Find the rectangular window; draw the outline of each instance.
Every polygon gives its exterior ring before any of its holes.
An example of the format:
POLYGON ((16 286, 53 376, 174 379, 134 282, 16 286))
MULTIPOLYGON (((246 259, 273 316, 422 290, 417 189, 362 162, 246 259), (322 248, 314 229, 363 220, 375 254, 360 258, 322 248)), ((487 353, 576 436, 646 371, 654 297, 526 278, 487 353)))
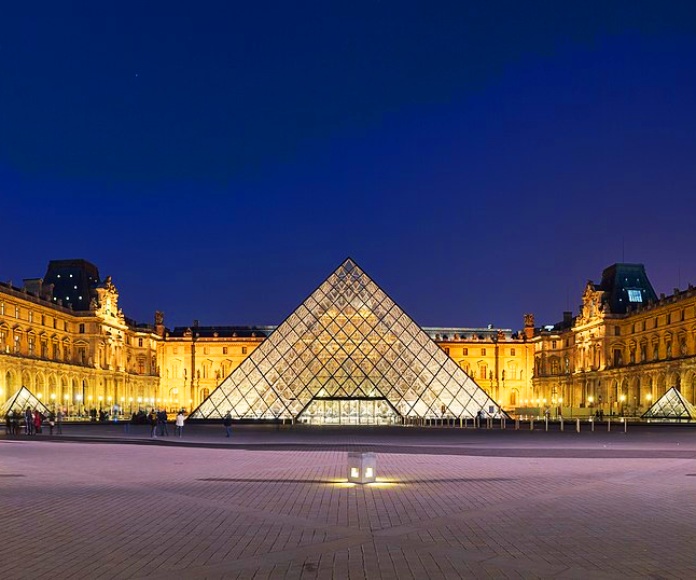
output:
POLYGON ((85 325, 84 323, 80 323, 79 326, 79 333, 84 334, 85 332, 85 325))
POLYGON ((42 315, 41 318, 41 324, 44 325, 46 324, 45 319, 45 315, 42 315))
POLYGON ((618 326, 614 328, 614 335, 616 336, 620 336, 620 326, 619 328, 618 326))
POLYGON ((33 311, 29 311, 28 315, 28 319, 29 323, 33 323, 33 311))
POLYGON ((4 302, 0 302, 0 315, 4 316, 5 312, 5 306, 4 302))
POLYGON ((552 349, 556 349, 557 347, 557 342, 558 341, 554 340, 552 342, 552 349))
POLYGON ((511 356, 515 356, 516 352, 515 353, 515 348, 511 348, 510 353, 511 356))
POLYGON ((144 339, 140 338, 138 340, 138 347, 143 347, 143 340, 144 339))
POLYGON ((15 318, 18 319, 19 319, 20 315, 20 311, 19 307, 15 306, 15 318))
POLYGON ((481 356, 486 356, 486 350, 487 349, 483 348, 481 350, 481 356))
POLYGON ((241 349, 243 355, 247 354, 247 348, 248 347, 244 346, 241 349))
POLYGON ((450 352, 449 347, 445 347, 444 350, 447 355, 449 355, 450 352))
POLYGON ((669 324, 671 323, 671 313, 668 313, 667 316, 666 323, 669 324))
POLYGON ((222 346, 222 353, 226 355, 227 353, 228 355, 228 347, 224 346, 223 348, 222 346))
POLYGON ((463 348, 462 351, 462 355, 464 356, 468 356, 468 348, 463 348))
POLYGON ((641 290, 639 289, 628 289, 628 296, 629 302, 634 303, 642 303, 642 297, 641 290))

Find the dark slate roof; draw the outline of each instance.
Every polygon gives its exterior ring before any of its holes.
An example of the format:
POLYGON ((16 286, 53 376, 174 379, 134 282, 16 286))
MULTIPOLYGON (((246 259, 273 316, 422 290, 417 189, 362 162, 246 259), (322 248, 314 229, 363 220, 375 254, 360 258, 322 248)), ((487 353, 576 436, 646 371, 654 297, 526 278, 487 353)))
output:
POLYGON ((63 306, 70 307, 76 311, 82 311, 89 310, 92 290, 100 283, 99 272, 95 265, 83 259, 71 259, 69 260, 54 260, 50 261, 43 281, 44 285, 53 284, 53 295, 55 303, 61 302, 63 306))
POLYGON ((197 327, 176 327, 168 332, 169 337, 185 337, 187 333, 195 331, 198 337, 203 338, 212 338, 216 337, 227 338, 250 338, 257 337, 264 338, 270 335, 277 326, 199 326, 197 327))
POLYGON ((657 296, 648 278, 643 264, 616 263, 603 271, 601 283, 594 288, 608 293, 605 300, 609 305, 611 314, 625 314, 628 308, 643 305, 649 302, 657 302, 657 296))

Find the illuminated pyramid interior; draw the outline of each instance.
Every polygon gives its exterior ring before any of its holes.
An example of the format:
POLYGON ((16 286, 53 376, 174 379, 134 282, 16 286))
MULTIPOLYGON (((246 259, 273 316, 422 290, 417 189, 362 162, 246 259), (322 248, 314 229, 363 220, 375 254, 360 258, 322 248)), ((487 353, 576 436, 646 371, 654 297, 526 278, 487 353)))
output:
POLYGON ((211 419, 224 417, 228 412, 236 419, 288 419, 321 424, 382 424, 401 423, 404 419, 436 417, 472 418, 481 410, 487 415, 498 416, 501 411, 498 405, 351 259, 347 259, 256 349, 211 393, 191 415, 191 419, 211 419))
POLYGON ((11 410, 15 412, 22 412, 28 407, 33 410, 37 409, 45 415, 48 415, 49 411, 45 405, 27 388, 23 386, 18 390, 0 407, 0 417, 4 418, 7 413, 11 410))
POLYGON ((644 418, 681 419, 687 419, 696 420, 696 408, 684 398, 680 392, 676 387, 672 387, 651 406, 643 415, 644 418))

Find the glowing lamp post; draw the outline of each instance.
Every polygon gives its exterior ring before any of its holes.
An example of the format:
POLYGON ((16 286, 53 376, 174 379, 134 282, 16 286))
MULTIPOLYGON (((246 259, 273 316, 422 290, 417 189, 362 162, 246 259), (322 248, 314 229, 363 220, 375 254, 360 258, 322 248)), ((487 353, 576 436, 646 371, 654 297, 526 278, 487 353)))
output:
POLYGON ((376 481, 376 456, 374 453, 348 452, 348 480, 352 483, 371 483, 376 481))

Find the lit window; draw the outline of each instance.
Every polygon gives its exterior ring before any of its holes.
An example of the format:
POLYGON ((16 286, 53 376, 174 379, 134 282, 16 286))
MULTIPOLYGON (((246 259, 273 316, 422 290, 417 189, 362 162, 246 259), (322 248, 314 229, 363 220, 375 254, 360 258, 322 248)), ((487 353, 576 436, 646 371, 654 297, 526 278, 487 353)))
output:
POLYGON ((511 356, 515 356, 516 352, 515 353, 515 348, 511 348, 510 354, 511 356))
POLYGON ((486 350, 487 349, 483 348, 481 350, 481 356, 486 356, 486 350))
POLYGON ((628 296, 629 302, 636 303, 641 303, 642 301, 642 297, 641 290, 637 289, 628 289, 628 296))

